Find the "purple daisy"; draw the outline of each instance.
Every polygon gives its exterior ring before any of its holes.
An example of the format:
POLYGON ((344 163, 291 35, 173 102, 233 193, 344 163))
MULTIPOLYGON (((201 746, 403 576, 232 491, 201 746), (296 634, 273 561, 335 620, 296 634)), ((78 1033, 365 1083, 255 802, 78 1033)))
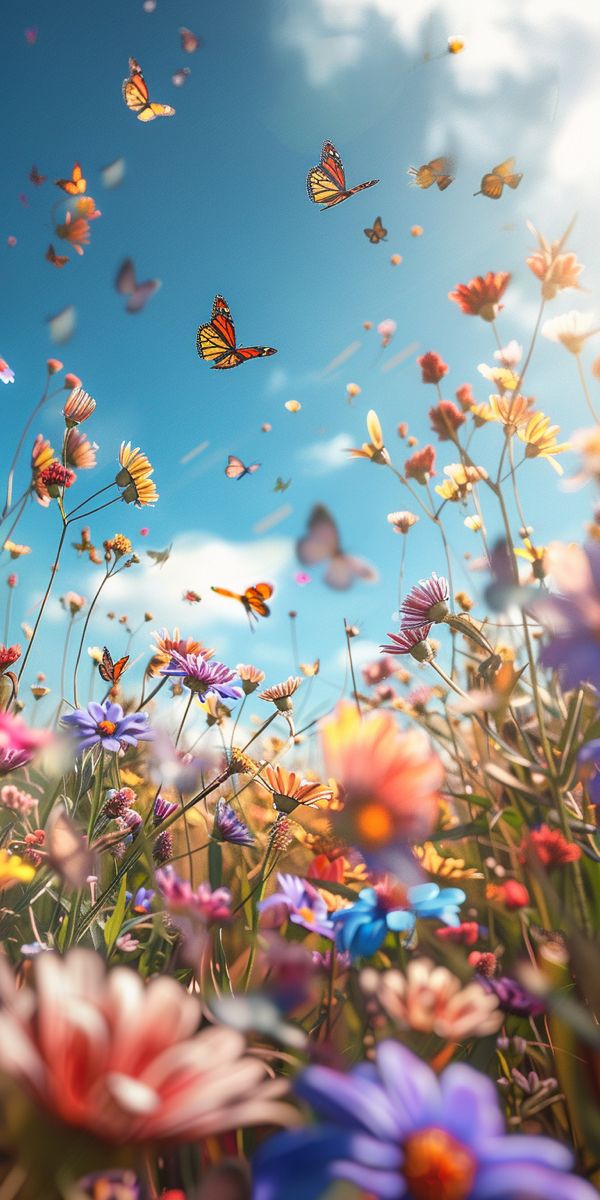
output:
POLYGON ((159 825, 176 811, 179 806, 175 803, 168 801, 159 795, 154 799, 153 812, 154 825, 159 825))
POLYGON ((402 629, 412 629, 417 628, 427 623, 435 623, 443 621, 448 612, 449 586, 445 577, 438 577, 435 572, 428 579, 419 581, 410 591, 401 606, 401 623, 402 629))
POLYGON ((346 1075, 319 1064, 306 1069, 296 1082, 296 1092, 322 1116, 323 1124, 280 1134, 265 1143, 256 1156, 254 1200, 317 1200, 337 1180, 347 1181, 379 1200, 414 1197, 438 1199, 444 1194, 471 1200, 505 1200, 509 1197, 526 1196, 530 1200, 591 1200, 598 1195, 592 1185, 569 1173, 573 1158, 567 1147, 544 1136, 505 1135, 504 1121, 493 1081, 466 1064, 456 1062, 437 1077, 429 1066, 400 1044, 389 1040, 379 1043, 374 1062, 363 1062, 346 1075))
POLYGON ((411 654, 417 661, 424 662, 430 661, 434 656, 434 651, 428 639, 431 629, 431 622, 414 628, 402 629, 398 634, 388 633, 390 644, 381 646, 380 649, 384 654, 399 655, 411 654))
POLYGON ((533 996, 515 980, 507 976, 497 977, 487 977, 482 974, 479 981, 484 988, 497 996, 500 1008, 505 1012, 513 1015, 527 1017, 541 1015, 545 1010, 544 1005, 540 1000, 533 996))
POLYGON ((246 826, 237 816, 231 806, 221 797, 217 802, 214 815, 215 821, 213 835, 221 841, 243 846, 250 846, 254 844, 254 838, 246 826))
POLYGON ((127 746, 136 746, 139 740, 149 740, 154 736, 149 727, 148 714, 139 712, 124 714, 121 706, 106 699, 102 704, 90 701, 86 709, 77 709, 63 717, 61 722, 77 740, 77 749, 78 753, 97 745, 110 752, 117 752, 127 746))
POLYGON ((214 693, 222 700, 242 698, 242 689, 234 685, 239 682, 235 672, 223 664, 215 660, 206 661, 200 654, 185 654, 172 651, 170 664, 161 671, 162 675, 182 678, 184 685, 203 699, 209 693, 214 693))
POLYGON ((278 873, 279 890, 260 903, 259 908, 261 912, 275 911, 274 916, 282 913, 281 925, 286 917, 292 922, 305 928, 310 932, 314 932, 331 939, 334 935, 334 926, 330 920, 326 903, 320 893, 306 880, 291 874, 278 873))

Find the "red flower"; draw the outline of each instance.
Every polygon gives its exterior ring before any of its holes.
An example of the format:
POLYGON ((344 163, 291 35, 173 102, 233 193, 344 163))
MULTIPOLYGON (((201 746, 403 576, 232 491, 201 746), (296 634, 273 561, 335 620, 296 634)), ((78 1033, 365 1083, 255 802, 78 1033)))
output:
POLYGON ((480 276, 474 278, 467 284, 458 284, 455 290, 448 294, 448 298, 459 305, 461 311, 467 315, 479 315, 485 320, 490 322, 494 320, 501 306, 499 302, 512 276, 506 272, 489 272, 484 277, 480 276))
POLYGON ((488 885, 486 892, 487 898, 493 900, 497 900, 504 904, 508 911, 515 911, 521 908, 527 907, 530 903, 530 898, 527 888, 522 884, 515 880, 507 880, 500 885, 492 884, 488 885))
POLYGON ((53 460, 40 474, 40 480, 51 496, 57 496, 61 487, 70 488, 76 479, 76 474, 57 460, 53 460))
POLYGON ((423 384, 438 384, 441 380, 449 371, 449 367, 436 352, 429 351, 417 359, 417 365, 421 367, 422 377, 423 384))
POLYGON ((475 404, 475 398, 473 394, 471 385, 467 383, 462 385, 457 389, 456 388, 455 396, 461 407, 465 412, 470 410, 471 406, 475 404))
POLYGON ((479 926, 477 922, 464 922, 456 927, 442 927, 436 930, 436 936, 442 940, 457 944, 472 945, 479 939, 479 926))
POLYGON ((491 952, 486 952, 472 951, 468 956, 468 963, 473 967, 477 974, 482 975, 487 978, 493 978, 497 969, 498 961, 495 955, 491 952))
POLYGON ((466 418, 452 401, 441 400, 438 405, 430 409, 428 414, 432 430, 437 434, 440 441, 455 440, 453 436, 461 425, 465 422, 466 418))
POLYGON ((581 857, 581 849, 577 844, 567 841, 559 830, 554 830, 543 824, 539 828, 531 830, 523 837, 519 847, 519 861, 524 866, 533 859, 537 859, 542 866, 549 867, 559 866, 576 861, 581 857))
POLYGON ((423 485, 427 482, 428 477, 435 475, 435 448, 430 444, 417 451, 405 461, 404 472, 407 479, 414 479, 423 485))
POLYGON ((4 673, 8 667, 12 665, 21 657, 22 649, 19 644, 8 646, 0 645, 0 674, 4 673))

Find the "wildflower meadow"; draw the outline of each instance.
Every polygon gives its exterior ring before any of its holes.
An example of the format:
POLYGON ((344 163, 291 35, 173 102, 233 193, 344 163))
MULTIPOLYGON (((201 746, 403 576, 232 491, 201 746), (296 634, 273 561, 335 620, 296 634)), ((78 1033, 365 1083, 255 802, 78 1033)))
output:
POLYGON ((90 69, 101 132, 133 147, 100 170, 82 132, 46 131, 6 259, 33 241, 34 199, 46 202, 35 269, 73 291, 42 337, 33 320, 34 288, 14 304, 24 342, 3 331, 0 398, 6 406, 0 489, 0 1200, 592 1200, 600 1191, 600 368, 595 271, 583 269, 589 211, 560 221, 528 181, 527 146, 512 157, 491 145, 472 174, 448 135, 440 157, 410 153, 402 225, 383 190, 388 159, 347 131, 347 165, 334 142, 300 152, 300 112, 320 90, 330 125, 346 122, 331 89, 334 72, 360 72, 360 40, 376 36, 369 19, 390 23, 408 88, 429 99, 441 121, 446 93, 462 114, 460 86, 478 88, 477 56, 495 58, 517 17, 507 0, 483 47, 473 8, 458 4, 464 33, 454 34, 445 2, 410 33, 383 4, 299 4, 295 18, 273 15, 274 62, 310 44, 308 80, 270 109, 270 81, 255 76, 249 120, 258 141, 272 135, 281 161, 269 175, 227 128, 221 163, 207 133, 202 168, 188 188, 186 154, 168 145, 180 119, 191 140, 219 107, 203 90, 202 70, 228 80, 243 108, 245 72, 236 2, 216 22, 197 5, 138 2, 89 46, 91 15, 62 0, 53 23, 39 5, 14 24, 23 62, 72 35, 90 69), (233 201, 212 191, 219 186, 281 196, 290 222, 265 233, 269 211, 244 218, 245 261, 253 260, 253 229, 269 264, 256 305, 214 220, 233 201), (153 171, 164 175, 173 210, 161 213, 164 287, 123 260, 114 279, 115 324, 104 325, 102 281, 84 273, 128 233, 138 262, 161 249, 143 227, 153 171), (191 293, 172 274, 177 226, 215 252, 191 293), (322 330, 336 302, 325 246, 339 238, 349 262, 334 346, 322 330), (201 392, 177 385, 175 310, 179 290, 194 309, 182 339, 201 392), (277 314, 300 303, 313 307, 292 371, 277 314), (291 256, 295 207, 316 224, 318 269, 291 256), (457 240, 440 216, 448 196, 491 228, 457 240), (103 40, 125 78, 92 61, 103 40), (171 83, 162 67, 169 36, 174 42, 171 83), (403 323, 418 335, 400 352, 403 323))

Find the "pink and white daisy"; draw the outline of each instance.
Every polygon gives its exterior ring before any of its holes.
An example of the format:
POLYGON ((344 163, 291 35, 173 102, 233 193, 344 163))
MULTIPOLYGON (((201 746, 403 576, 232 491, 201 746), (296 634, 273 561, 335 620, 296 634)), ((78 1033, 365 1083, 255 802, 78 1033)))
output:
POLYGON ((417 628, 428 623, 435 623, 443 621, 448 612, 449 586, 445 577, 438 577, 435 572, 428 579, 419 581, 410 591, 401 606, 401 624, 403 630, 417 628))

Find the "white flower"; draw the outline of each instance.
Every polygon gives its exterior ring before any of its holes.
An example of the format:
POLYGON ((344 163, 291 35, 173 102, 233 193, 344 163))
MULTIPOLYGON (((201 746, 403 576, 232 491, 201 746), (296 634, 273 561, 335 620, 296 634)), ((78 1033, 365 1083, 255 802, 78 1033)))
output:
POLYGON ((514 367, 520 362, 523 352, 523 347, 513 338, 506 346, 494 352, 494 358, 506 367, 514 367))
POLYGON ((496 1032, 502 1023, 503 1015, 498 1006, 497 997, 485 991, 481 984, 474 981, 463 987, 458 979, 445 967, 436 965, 427 958, 411 960, 405 974, 395 969, 379 972, 372 968, 366 968, 360 974, 360 986, 369 999, 373 999, 395 1025, 426 1033, 432 1032, 441 1038, 459 1041, 471 1036, 481 1036, 496 1032))
POLYGON ((541 331, 544 336, 552 341, 561 343, 568 351, 576 355, 580 353, 586 340, 600 331, 600 327, 594 327, 595 317, 593 313, 582 313, 575 309, 567 313, 545 322, 541 331))

